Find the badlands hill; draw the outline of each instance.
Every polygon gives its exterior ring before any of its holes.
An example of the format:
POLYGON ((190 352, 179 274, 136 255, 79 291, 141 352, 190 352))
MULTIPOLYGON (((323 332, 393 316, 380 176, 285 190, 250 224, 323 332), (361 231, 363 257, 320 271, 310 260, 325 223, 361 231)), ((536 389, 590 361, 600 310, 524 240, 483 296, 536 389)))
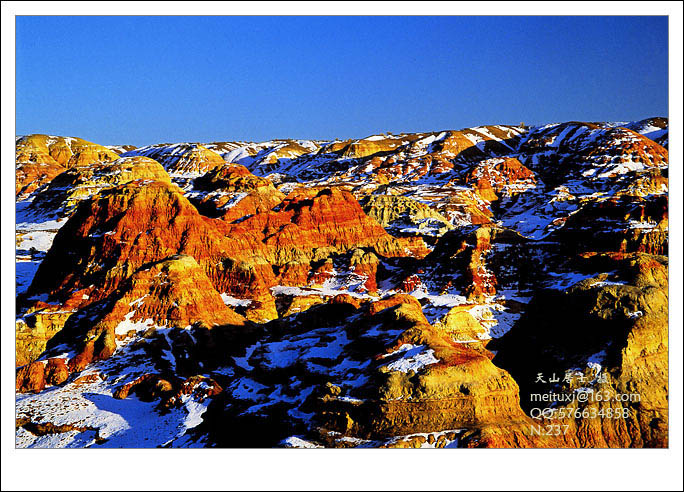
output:
POLYGON ((427 133, 374 135, 359 140, 177 143, 144 147, 99 145, 76 138, 32 135, 16 139, 17 212, 16 441, 18 447, 153 447, 157 446, 316 447, 666 447, 668 443, 668 120, 652 119, 619 123, 571 122, 527 128, 499 125, 427 133), (563 400, 552 405, 534 399, 550 392, 563 400), (540 416, 534 409, 554 407, 540 416))

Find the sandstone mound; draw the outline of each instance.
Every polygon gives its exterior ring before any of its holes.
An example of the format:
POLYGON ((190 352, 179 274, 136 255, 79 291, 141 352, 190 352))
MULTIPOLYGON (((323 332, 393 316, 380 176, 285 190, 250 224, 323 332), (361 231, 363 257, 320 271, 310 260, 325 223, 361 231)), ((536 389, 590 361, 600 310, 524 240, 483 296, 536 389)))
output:
POLYGON ((15 157, 16 171, 16 193, 19 198, 26 198, 37 189, 48 183, 56 176, 66 169, 77 166, 85 166, 99 162, 109 162, 117 159, 119 155, 107 148, 79 138, 67 137, 59 137, 37 134, 19 138, 16 143, 16 153, 15 157))
POLYGON ((265 249, 251 236, 229 237, 223 222, 202 217, 175 185, 161 181, 148 182, 134 181, 105 191, 80 205, 56 237, 52 247, 37 273, 31 288, 30 293, 49 293, 62 298, 75 290, 86 289, 93 294, 89 302, 102 298, 118 287, 120 283, 143 265, 161 260, 173 254, 189 254, 205 267, 210 278, 218 289, 225 289, 230 281, 224 277, 225 266, 222 260, 227 260, 233 255, 237 258, 258 254, 265 249), (94 290, 89 285, 98 286, 94 290))
POLYGON ((97 163, 85 166, 75 166, 62 173, 48 185, 44 192, 38 195, 31 206, 33 210, 51 213, 61 212, 67 214, 73 210, 80 202, 106 189, 138 180, 149 181, 158 181, 170 184, 170 178, 161 165, 152 159, 141 157, 125 157, 105 164, 97 163))
POLYGON ((618 413, 626 410, 629 414, 616 418, 585 418, 569 416, 556 422, 569 425, 572 430, 564 435, 565 445, 573 447, 644 447, 661 446, 667 444, 667 275, 667 263, 665 258, 638 253, 627 255, 589 255, 585 261, 620 271, 618 279, 608 281, 599 276, 582 281, 566 291, 543 291, 535 298, 519 324, 496 343, 497 355, 493 362, 509 371, 521 384, 521 401, 525 407, 532 406, 531 394, 540 390, 534 383, 538 374, 561 374, 561 381, 554 386, 554 392, 592 391, 605 397, 601 401, 573 402, 563 405, 569 409, 618 413), (515 357, 523 350, 529 357, 515 357), (569 381, 564 378, 568 373, 572 376, 569 381))
POLYGON ((375 194, 370 197, 363 207, 365 212, 371 217, 377 220, 382 226, 395 235, 402 233, 409 235, 425 233, 430 235, 436 228, 435 235, 440 235, 453 228, 448 219, 438 212, 432 209, 428 205, 418 202, 407 197, 392 195, 381 195, 375 194))
POLYGON ((121 155, 122 157, 141 156, 148 157, 157 161, 163 165, 167 172, 173 176, 180 176, 197 177, 215 168, 224 164, 223 158, 218 154, 199 144, 195 144, 183 143, 185 144, 165 145, 157 145, 138 148, 121 155))
POLYGON ((203 176, 195 180, 194 187, 198 190, 206 191, 198 201, 197 206, 204 214, 214 217, 219 217, 228 222, 233 222, 244 217, 267 212, 280 203, 285 195, 277 190, 270 180, 254 176, 243 166, 235 164, 224 164, 223 166, 217 167, 203 176))
MULTIPOLYGON (((405 256, 425 254, 425 245, 419 240, 393 238, 375 221, 363 213, 361 207, 350 194, 337 190, 307 190, 288 197, 277 209, 253 216, 237 224, 227 224, 224 220, 202 217, 177 187, 164 181, 144 182, 137 180, 104 191, 81 204, 58 234, 27 293, 27 298, 48 294, 48 305, 41 301, 26 301, 27 313, 42 310, 40 315, 63 324, 64 316, 53 319, 51 311, 64 312, 54 306, 56 301, 74 311, 106 298, 141 267, 176 254, 192 256, 204 270, 216 291, 252 301, 247 313, 251 320, 262 321, 278 317, 270 289, 283 279, 291 285, 308 284, 314 262, 361 247, 367 247, 384 256, 405 256)), ((361 253, 355 261, 352 255, 350 266, 366 278, 366 287, 374 290, 377 262, 361 253)))
POLYGON ((466 183, 471 184, 482 198, 488 201, 493 201, 498 199, 497 195, 502 193, 510 196, 527 190, 535 187, 536 183, 534 173, 521 164, 519 160, 514 158, 507 159, 496 159, 484 160, 477 164, 466 178, 466 183))
POLYGON ((118 154, 105 147, 79 138, 69 137, 59 137, 37 134, 20 138, 16 143, 17 149, 17 162, 36 162, 36 158, 44 158, 46 163, 50 163, 49 158, 66 168, 86 165, 97 162, 106 162, 118 159, 118 154))
POLYGON ((520 441, 527 439, 527 446, 551 446, 559 443, 555 438, 529 438, 531 420, 520 410, 517 385, 511 376, 491 363, 492 355, 481 346, 471 346, 453 341, 447 332, 428 323, 417 300, 404 294, 360 306, 340 300, 336 303, 311 307, 291 320, 274 321, 269 328, 271 335, 249 350, 240 365, 256 368, 231 384, 223 395, 223 404, 211 408, 205 424, 213 429, 219 420, 232 423, 211 435, 217 445, 230 445, 242 435, 241 427, 265 430, 259 437, 267 443, 276 441, 300 426, 292 416, 311 414, 311 439, 336 447, 353 441, 379 442, 388 437, 404 434, 447 431, 462 432, 466 429, 476 432, 489 427, 504 427, 520 441), (242 392, 242 384, 270 388, 254 401, 242 392), (270 424, 276 416, 283 422, 278 430, 270 424), (260 409, 256 416, 250 409, 253 405, 260 409), (318 328, 313 331, 306 330, 313 322, 318 328), (293 394, 290 387, 302 388, 293 394), (355 312, 354 321, 347 321, 355 312))
POLYGON ((217 327, 244 327, 246 320, 224 304, 220 295, 212 286, 204 271, 191 256, 174 256, 138 270, 106 299, 87 308, 88 317, 78 316, 70 319, 51 345, 64 343, 76 348, 76 354, 69 362, 70 371, 81 371, 92 361, 109 358, 117 350, 117 341, 127 340, 141 334, 145 335, 160 328, 185 330, 196 329, 212 330, 217 327))

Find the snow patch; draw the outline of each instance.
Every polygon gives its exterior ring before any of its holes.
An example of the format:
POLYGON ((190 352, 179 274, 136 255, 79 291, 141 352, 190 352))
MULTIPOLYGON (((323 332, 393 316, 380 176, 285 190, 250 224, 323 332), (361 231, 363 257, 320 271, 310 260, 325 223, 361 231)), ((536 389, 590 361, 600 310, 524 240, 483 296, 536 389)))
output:
POLYGON ((409 344, 405 344, 392 354, 389 355, 401 354, 400 358, 386 365, 390 371, 398 371, 406 373, 410 371, 418 372, 428 365, 434 364, 440 361, 434 355, 434 349, 426 349, 426 345, 420 345, 416 346, 409 344))

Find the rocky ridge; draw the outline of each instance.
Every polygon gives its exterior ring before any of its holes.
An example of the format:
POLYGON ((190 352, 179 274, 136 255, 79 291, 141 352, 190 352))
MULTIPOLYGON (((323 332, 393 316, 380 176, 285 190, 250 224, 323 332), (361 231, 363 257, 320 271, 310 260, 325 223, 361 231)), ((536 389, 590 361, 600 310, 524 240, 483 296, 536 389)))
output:
POLYGON ((667 447, 667 148, 667 120, 654 118, 625 124, 574 122, 528 128, 499 125, 421 134, 377 135, 357 140, 327 142, 286 140, 258 143, 161 144, 144 148, 104 147, 78 140, 33 135, 17 140, 18 189, 17 266, 26 264, 17 301, 17 443, 22 446, 102 446, 136 442, 113 417, 107 420, 82 397, 89 390, 100 405, 130 408, 171 427, 153 434, 157 445, 189 446, 402 447, 667 447), (595 412, 600 418, 563 418, 563 435, 542 435, 534 430, 558 421, 533 418, 531 396, 540 390, 537 374, 583 375, 584 383, 566 382, 542 389, 566 395, 606 394, 609 401, 559 406, 556 410, 595 412), (67 402, 59 415, 49 410, 56 400, 67 402), (608 411, 629 411, 628 418, 607 417, 608 411), (617 401, 623 395, 638 394, 639 401, 617 401))

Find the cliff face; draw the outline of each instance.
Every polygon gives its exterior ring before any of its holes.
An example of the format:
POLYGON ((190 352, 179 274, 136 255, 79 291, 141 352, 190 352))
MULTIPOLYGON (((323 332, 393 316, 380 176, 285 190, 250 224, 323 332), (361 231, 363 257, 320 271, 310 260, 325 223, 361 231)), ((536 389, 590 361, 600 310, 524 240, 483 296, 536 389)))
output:
POLYGON ((509 370, 521 384, 521 399, 528 408, 533 406, 534 393, 552 390, 569 395, 586 392, 601 400, 582 402, 574 401, 557 410, 561 416, 554 424, 569 425, 569 431, 563 435, 568 447, 657 447, 667 444, 667 347, 668 297, 667 262, 663 257, 639 254, 611 256, 591 256, 586 260, 611 264, 620 273, 617 278, 605 280, 600 277, 584 280, 568 290, 543 292, 533 299, 527 312, 516 327, 498 341, 494 363, 509 370), (572 376, 569 381, 548 385, 536 383, 537 375, 557 373, 564 380, 566 373, 572 376), (595 417, 565 417, 562 408, 586 413, 595 417), (523 350, 538 355, 532 360, 513 357, 514 352, 523 350), (610 418, 599 418, 609 413, 614 416, 610 418))
MULTIPOLYGON (((245 319, 224 304, 220 295, 213 287, 202 269, 191 256, 173 256, 138 270, 107 298, 91 305, 84 311, 91 316, 74 316, 49 344, 55 346, 63 343, 75 348, 75 355, 68 360, 68 366, 71 372, 82 371, 91 362, 111 357, 121 345, 139 336, 146 340, 159 331, 176 333, 175 341, 164 335, 172 355, 183 341, 178 339, 186 331, 190 333, 217 329, 221 331, 232 330, 238 327, 245 328, 245 319)), ((173 370, 178 374, 184 373, 180 365, 182 355, 186 364, 197 363, 186 351, 172 358, 173 370)))
POLYGON ((455 340, 441 327, 431 327, 421 310, 420 304, 409 295, 395 299, 395 306, 380 303, 378 315, 409 324, 407 328, 376 358, 382 362, 375 375, 378 386, 372 402, 360 407, 357 412, 351 414, 354 420, 359 419, 373 437, 424 432, 428 429, 436 431, 479 427, 489 425, 507 425, 527 419, 519 407, 517 385, 510 375, 492 364, 490 360, 492 356, 481 344, 465 344, 455 340))
POLYGON ((17 444, 22 447, 49 442, 88 446, 110 445, 396 447, 659 447, 668 446, 668 164, 666 119, 653 119, 625 124, 571 122, 527 128, 502 125, 328 142, 297 140, 163 144, 140 148, 99 146, 79 139, 35 135, 17 140, 17 444), (117 419, 134 407, 152 425, 128 431, 117 419))

